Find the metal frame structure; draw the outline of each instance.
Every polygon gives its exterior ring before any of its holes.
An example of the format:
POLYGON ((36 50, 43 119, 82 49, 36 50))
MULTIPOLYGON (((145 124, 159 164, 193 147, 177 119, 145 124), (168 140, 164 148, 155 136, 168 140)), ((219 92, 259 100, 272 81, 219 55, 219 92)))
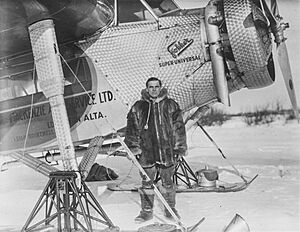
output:
MULTIPOLYGON (((175 168, 175 172, 173 176, 173 183, 174 183, 178 186, 180 182, 184 183, 187 187, 188 188, 193 188, 193 185, 197 184, 197 178, 194 172, 191 168, 186 161, 184 157, 181 157, 178 161, 175 168)), ((156 177, 154 182, 156 183, 161 180, 159 173, 158 174, 157 172, 156 177)))
POLYGON ((87 232, 93 231, 92 221, 98 222, 108 226, 110 230, 108 231, 119 231, 119 228, 114 225, 95 198, 92 193, 84 182, 82 180, 80 188, 76 183, 77 175, 75 171, 56 171, 49 174, 50 178, 40 197, 30 215, 21 231, 26 232, 32 231, 44 223, 46 226, 57 218, 57 230, 58 232, 75 230, 80 229, 87 232), (45 218, 37 222, 33 223, 34 219, 44 207, 45 218), (93 217, 91 210, 95 212, 93 217), (83 223, 79 217, 83 218, 83 223))

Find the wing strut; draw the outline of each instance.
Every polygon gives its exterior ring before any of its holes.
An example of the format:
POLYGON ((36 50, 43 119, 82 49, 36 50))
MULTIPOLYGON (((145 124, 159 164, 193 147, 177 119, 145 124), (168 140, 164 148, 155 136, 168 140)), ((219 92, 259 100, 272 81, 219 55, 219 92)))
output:
POLYGON ((218 100, 226 106, 230 106, 229 94, 225 71, 223 55, 222 54, 221 38, 220 36, 218 24, 223 19, 218 12, 217 7, 214 3, 214 1, 210 1, 210 3, 206 6, 205 11, 205 24, 206 28, 207 40, 209 47, 211 59, 213 73, 213 77, 214 85, 216 89, 218 100))

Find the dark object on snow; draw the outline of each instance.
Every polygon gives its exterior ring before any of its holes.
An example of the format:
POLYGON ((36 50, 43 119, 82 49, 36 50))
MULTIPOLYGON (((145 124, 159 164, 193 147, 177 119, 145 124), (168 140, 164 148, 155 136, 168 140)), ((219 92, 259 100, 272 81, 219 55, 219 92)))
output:
POLYGON ((85 181, 89 182, 90 181, 99 181, 114 180, 118 178, 119 177, 112 169, 108 168, 105 167, 96 163, 94 163, 85 181))

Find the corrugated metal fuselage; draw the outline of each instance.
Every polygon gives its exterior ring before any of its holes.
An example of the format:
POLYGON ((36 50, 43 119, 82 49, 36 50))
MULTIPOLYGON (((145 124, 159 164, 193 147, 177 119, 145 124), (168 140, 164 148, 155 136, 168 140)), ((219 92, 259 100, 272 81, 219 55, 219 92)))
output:
MULTIPOLYGON (((76 143, 85 142, 96 136, 109 134, 126 126, 126 115, 132 103, 140 98, 140 92, 145 86, 145 81, 151 76, 155 76, 161 79, 168 90, 171 97, 178 101, 182 109, 186 110, 199 106, 216 99, 210 60, 205 47, 205 30, 202 11, 199 11, 180 16, 173 16, 160 18, 159 22, 153 21, 147 21, 123 24, 114 27, 110 27, 103 32, 76 43, 80 56, 72 60, 83 60, 85 65, 72 65, 75 74, 79 73, 84 78, 78 78, 81 83, 72 76, 72 72, 68 71, 68 65, 64 64, 65 73, 70 72, 65 76, 69 83, 65 88, 65 100, 71 128, 72 140, 76 143)), ((0 114, 1 152, 23 149, 33 150, 42 146, 44 150, 55 145, 55 133, 49 103, 40 91, 31 95, 15 98, 0 102, 0 114)))

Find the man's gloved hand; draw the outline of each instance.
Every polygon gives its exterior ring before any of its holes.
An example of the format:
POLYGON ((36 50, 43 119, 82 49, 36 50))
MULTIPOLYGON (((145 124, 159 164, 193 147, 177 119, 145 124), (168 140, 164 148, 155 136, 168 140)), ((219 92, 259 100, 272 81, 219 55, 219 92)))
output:
POLYGON ((136 157, 135 158, 138 160, 140 159, 140 155, 142 154, 138 154, 134 156, 136 157))
MULTIPOLYGON (((140 156, 142 152, 140 148, 134 148, 132 149, 131 150, 132 154, 134 155, 137 160, 139 160, 140 156)), ((127 158, 131 160, 130 156, 128 155, 127 154, 127 158)))
POLYGON ((174 154, 174 159, 176 160, 180 160, 182 156, 181 154, 177 153, 174 154))
POLYGON ((180 161, 181 157, 185 156, 186 153, 187 152, 181 149, 174 149, 173 153, 174 155, 174 159, 178 161, 179 159, 180 161))

